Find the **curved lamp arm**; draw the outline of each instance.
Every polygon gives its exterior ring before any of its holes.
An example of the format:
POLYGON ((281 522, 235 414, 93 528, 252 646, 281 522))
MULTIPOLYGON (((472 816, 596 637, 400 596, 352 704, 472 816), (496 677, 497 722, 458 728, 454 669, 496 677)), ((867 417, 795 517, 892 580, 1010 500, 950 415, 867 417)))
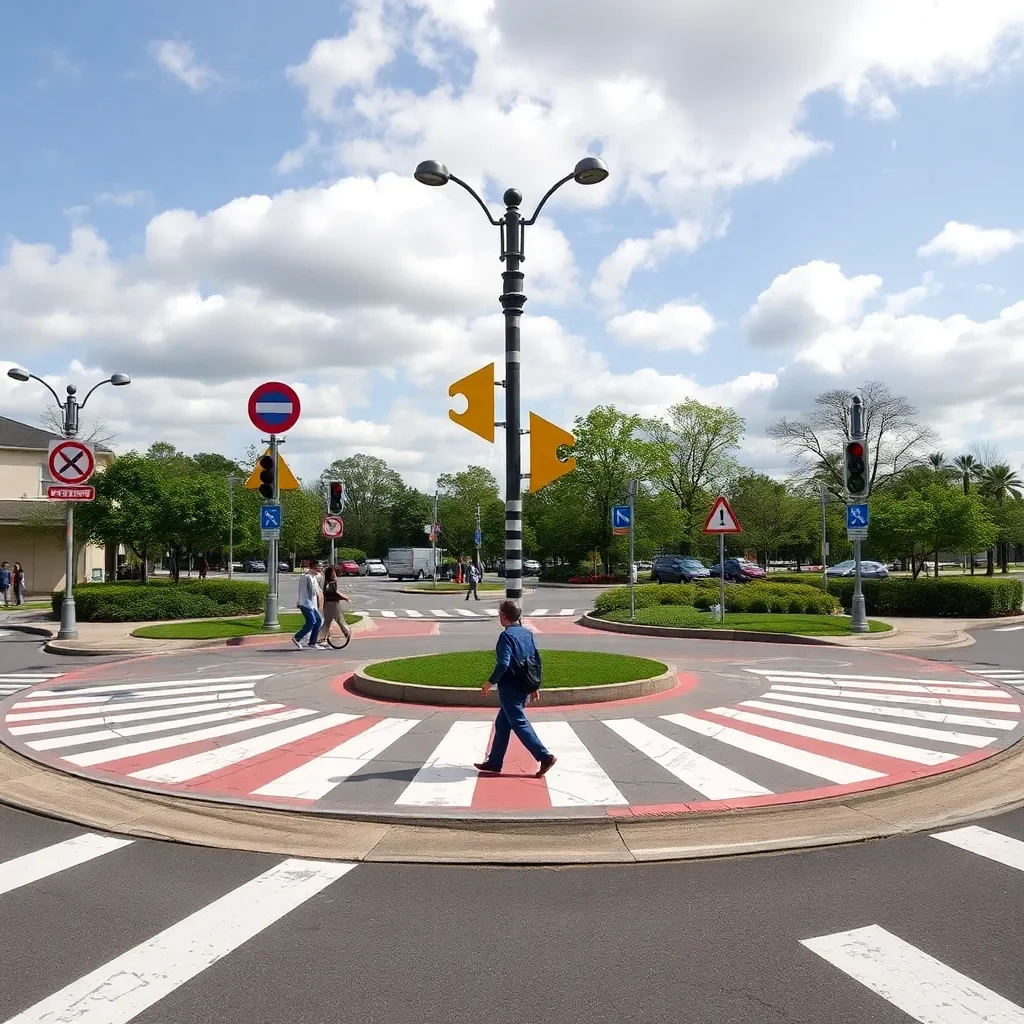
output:
POLYGON ((474 189, 464 181, 454 175, 449 175, 449 179, 459 185, 469 193, 476 201, 484 212, 487 217, 489 222, 494 226, 498 226, 500 222, 493 217, 489 209, 480 196, 476 193, 474 189))
POLYGON ((83 410, 90 396, 100 387, 105 384, 112 383, 112 378, 107 379, 99 382, 91 388, 79 405, 83 410))
POLYGON ((59 408, 63 408, 63 404, 60 398, 54 389, 42 378, 34 374, 29 373, 29 376, 41 383, 48 389, 53 396, 59 408))
POLYGON ((565 184, 574 179, 574 174, 569 174, 558 181, 547 191, 540 201, 533 214, 528 220, 524 220, 523 224, 528 226, 534 224, 541 210, 553 193, 565 184))

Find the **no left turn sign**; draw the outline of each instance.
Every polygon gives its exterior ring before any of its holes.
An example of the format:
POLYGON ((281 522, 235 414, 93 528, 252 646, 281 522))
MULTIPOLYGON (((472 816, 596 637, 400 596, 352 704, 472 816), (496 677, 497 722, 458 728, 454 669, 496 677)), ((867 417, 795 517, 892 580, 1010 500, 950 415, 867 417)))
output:
POLYGON ((343 521, 341 517, 329 515, 322 520, 322 533, 325 538, 330 539, 335 539, 340 538, 343 534, 343 521))
POLYGON ((85 483, 93 474, 95 467, 95 460, 93 448, 89 443, 71 439, 50 442, 48 453, 48 467, 51 478, 57 483, 69 485, 79 485, 85 483))

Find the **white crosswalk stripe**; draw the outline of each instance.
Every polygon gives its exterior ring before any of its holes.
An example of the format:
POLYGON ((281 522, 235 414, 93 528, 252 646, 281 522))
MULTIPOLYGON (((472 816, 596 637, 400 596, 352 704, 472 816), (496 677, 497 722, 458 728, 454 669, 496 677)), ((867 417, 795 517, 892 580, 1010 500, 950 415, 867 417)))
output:
POLYGON ((980 826, 973 825, 937 833, 933 833, 933 837, 961 849, 981 856, 1020 871, 1024 871, 1024 842, 980 826))
POLYGON ((23 886, 28 885, 131 844, 132 840, 117 838, 87 833, 0 864, 0 896, 23 886))
POLYGON ((1024 1024, 1024 1009, 877 925, 863 927, 804 940, 801 944, 921 1024, 1024 1024))
MULTIPOLYGON (((64 674, 60 672, 10 672, 6 673, 0 672, 0 699, 11 696, 33 685, 46 682, 59 677, 64 674)), ((0 631, 0 636, 5 635, 0 631)))
MULTIPOLYGON (((472 608, 461 608, 419 610, 415 609, 370 609, 357 613, 373 618, 384 618, 391 619, 410 618, 414 619, 429 618, 444 620, 458 618, 469 620, 483 621, 498 616, 497 608, 484 608, 474 603, 472 608)), ((524 617, 574 617, 577 613, 576 608, 564 608, 560 609, 540 608, 534 609, 524 608, 524 617)))
POLYGON ((568 721, 541 721, 536 724, 536 731, 541 740, 556 757, 557 761, 544 778, 553 807, 624 805, 628 802, 586 747, 568 721))
POLYGON ((492 725, 489 721, 457 721, 450 728, 427 760, 396 802, 401 805, 471 807, 478 776, 473 764, 482 761, 486 754, 492 725))

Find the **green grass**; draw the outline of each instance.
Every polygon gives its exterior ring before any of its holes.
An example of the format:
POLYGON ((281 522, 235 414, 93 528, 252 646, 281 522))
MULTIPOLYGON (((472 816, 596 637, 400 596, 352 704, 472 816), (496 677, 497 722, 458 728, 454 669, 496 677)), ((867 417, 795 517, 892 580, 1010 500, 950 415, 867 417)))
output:
MULTIPOLYGON (((133 636, 152 639, 183 639, 192 640, 225 638, 262 633, 263 616, 245 618, 209 620, 186 622, 174 622, 140 627, 132 632, 133 636)), ((282 632, 296 632, 303 623, 303 617, 297 613, 283 613, 278 616, 282 632)), ((358 622, 361 616, 346 614, 346 621, 350 624, 358 622)))
MULTIPOLYGON (((628 610, 615 610, 601 617, 612 621, 671 627, 744 630, 775 633, 787 633, 810 636, 829 636, 852 635, 849 627, 850 617, 829 615, 765 613, 727 613, 724 622, 715 622, 710 614, 684 605, 660 605, 636 610, 636 619, 630 620, 628 610)), ((870 632, 886 632, 892 628, 889 624, 869 619, 870 632)))
POLYGON ((28 601, 20 605, 0 606, 4 612, 12 612, 36 610, 47 609, 51 608, 51 600, 35 600, 33 601, 28 601))
MULTIPOLYGON (((406 589, 411 589, 428 592, 465 593, 469 584, 459 584, 451 582, 438 582, 436 586, 431 582, 408 585, 406 589)), ((504 591, 504 584, 481 582, 477 584, 479 591, 504 591)))
MULTIPOLYGON (((667 668, 660 662, 632 656, 574 651, 551 650, 542 652, 544 688, 557 688, 609 684, 649 678, 662 674, 667 668)), ((368 676, 395 682, 465 688, 480 687, 488 678, 494 669, 494 654, 489 651, 470 651, 385 661, 371 666, 365 670, 368 676)))

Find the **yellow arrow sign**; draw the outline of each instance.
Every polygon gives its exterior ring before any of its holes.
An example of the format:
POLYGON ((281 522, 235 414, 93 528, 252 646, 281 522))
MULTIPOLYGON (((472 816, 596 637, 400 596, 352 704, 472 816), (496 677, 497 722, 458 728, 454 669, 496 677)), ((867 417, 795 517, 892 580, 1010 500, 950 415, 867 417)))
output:
MULTIPOLYGON (((278 484, 279 490, 294 490, 299 489, 300 485, 298 481, 279 452, 278 457, 278 484)), ((246 489, 257 489, 260 485, 260 470, 257 464, 245 484, 246 489)), ((271 455, 269 447, 263 455, 271 455)))

